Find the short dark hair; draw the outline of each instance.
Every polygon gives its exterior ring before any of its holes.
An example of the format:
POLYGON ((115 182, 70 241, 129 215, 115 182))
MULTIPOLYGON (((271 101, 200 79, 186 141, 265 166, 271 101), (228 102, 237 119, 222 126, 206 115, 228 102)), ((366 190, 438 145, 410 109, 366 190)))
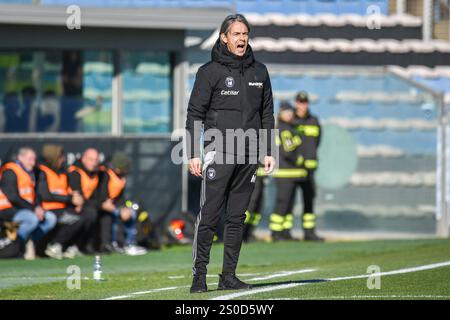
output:
POLYGON ((221 25, 219 34, 225 33, 226 34, 229 30, 231 25, 235 22, 240 22, 244 24, 247 28, 250 33, 250 26, 246 18, 241 14, 230 14, 232 15, 228 15, 224 20, 221 25))

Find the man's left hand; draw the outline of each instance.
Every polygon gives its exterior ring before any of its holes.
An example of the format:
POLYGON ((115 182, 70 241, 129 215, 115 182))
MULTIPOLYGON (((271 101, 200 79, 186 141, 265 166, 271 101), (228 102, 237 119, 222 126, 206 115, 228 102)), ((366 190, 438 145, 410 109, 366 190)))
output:
POLYGON ((264 163, 265 169, 264 167, 265 174, 269 174, 272 173, 275 167, 276 162, 274 157, 270 156, 265 156, 264 163))

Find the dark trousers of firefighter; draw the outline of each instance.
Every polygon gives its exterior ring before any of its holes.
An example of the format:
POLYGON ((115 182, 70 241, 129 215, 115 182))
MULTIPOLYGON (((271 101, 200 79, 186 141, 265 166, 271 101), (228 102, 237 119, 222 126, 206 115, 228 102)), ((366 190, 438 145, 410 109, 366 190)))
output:
POLYGON ((224 239, 223 273, 235 273, 242 242, 245 214, 254 186, 257 164, 221 164, 211 163, 204 171, 201 191, 200 210, 197 219, 193 247, 193 275, 206 274, 210 256, 210 252, 220 215, 225 211, 224 239))
MULTIPOLYGON (((304 230, 315 228, 315 217, 313 209, 315 194, 315 189, 314 178, 310 177, 305 180, 301 181, 289 178, 277 178, 276 181, 277 190, 276 205, 274 213, 280 216, 285 217, 292 214, 294 205, 297 187, 302 188, 303 206, 302 226, 304 230)), ((279 230, 271 230, 277 231, 281 231, 284 229, 291 229, 292 226, 279 230)))

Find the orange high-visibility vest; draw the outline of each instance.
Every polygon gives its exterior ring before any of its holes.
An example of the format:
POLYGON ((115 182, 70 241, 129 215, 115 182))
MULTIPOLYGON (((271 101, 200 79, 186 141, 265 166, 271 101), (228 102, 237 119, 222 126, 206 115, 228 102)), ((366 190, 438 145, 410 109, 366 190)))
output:
POLYGON ((98 185, 98 174, 96 174, 92 177, 91 177, 82 169, 76 166, 73 165, 69 167, 68 171, 69 173, 75 171, 79 173, 81 178, 81 186, 82 190, 81 190, 83 195, 86 200, 90 198, 94 192, 98 185))
POLYGON ((3 210, 7 209, 12 207, 12 205, 9 201, 5 194, 0 190, 0 211, 3 210))
POLYGON ((112 169, 108 169, 106 172, 108 173, 109 177, 108 186, 108 190, 109 198, 114 200, 115 199, 119 196, 125 187, 126 182, 126 178, 124 177, 120 178, 112 169))
MULTIPOLYGON (((16 174, 17 178, 17 186, 18 192, 20 197, 31 204, 35 204, 35 183, 32 179, 30 175, 18 164, 14 162, 9 162, 4 165, 0 170, 0 176, 4 171, 8 170, 12 170, 16 174)), ((0 191, 0 210, 8 209, 13 207, 12 203, 9 200, 4 193, 0 191)))
MULTIPOLYGON (((47 184, 50 193, 65 196, 70 195, 67 174, 63 173, 58 174, 47 166, 41 164, 39 167, 42 172, 46 175, 47 184)), ((58 202, 42 201, 42 208, 46 210, 52 210, 63 209, 67 207, 67 203, 62 202, 58 202)))

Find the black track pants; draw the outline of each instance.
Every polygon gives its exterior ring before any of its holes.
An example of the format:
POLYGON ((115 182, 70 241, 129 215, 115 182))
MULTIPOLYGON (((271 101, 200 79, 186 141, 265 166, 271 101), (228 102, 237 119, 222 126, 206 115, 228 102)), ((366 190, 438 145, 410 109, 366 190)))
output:
POLYGON ((263 198, 264 186, 263 177, 257 177, 253 193, 252 194, 248 208, 248 211, 252 213, 261 213, 262 208, 263 198))
POLYGON ((206 274, 209 261, 211 247, 216 229, 221 213, 225 211, 224 244, 223 273, 234 273, 237 265, 242 242, 243 230, 246 210, 253 190, 256 177, 257 164, 221 164, 211 163, 204 171, 201 191, 200 210, 197 220, 196 225, 193 247, 193 275, 200 274, 206 274))

